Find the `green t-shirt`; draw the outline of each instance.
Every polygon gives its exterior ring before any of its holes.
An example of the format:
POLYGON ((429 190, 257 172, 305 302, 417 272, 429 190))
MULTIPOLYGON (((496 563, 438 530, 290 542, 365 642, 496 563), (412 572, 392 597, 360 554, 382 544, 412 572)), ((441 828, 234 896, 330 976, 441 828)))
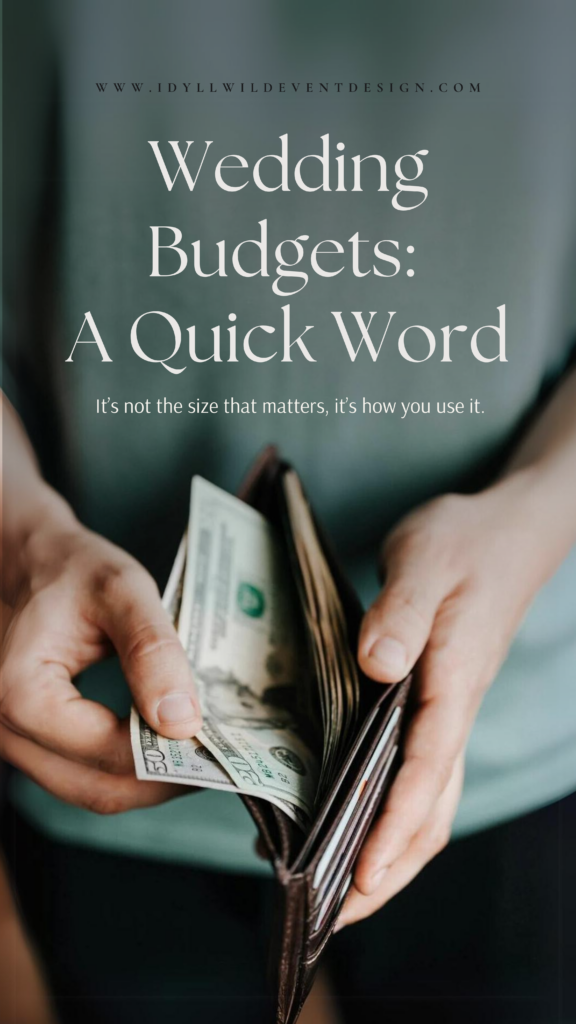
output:
MULTIPOLYGON (((69 496, 83 521, 136 555, 163 584, 185 523, 190 476, 196 472, 232 491, 260 447, 274 441, 299 470, 319 516, 366 604, 377 594, 376 557, 384 534, 405 512, 439 492, 481 486, 498 465, 542 392, 565 369, 573 347, 576 312, 573 291, 576 159, 572 101, 576 76, 572 52, 576 10, 563 3, 512 2, 411 4, 210 2, 79 0, 42 5, 33 30, 11 12, 14 60, 26 49, 31 69, 8 116, 10 202, 5 224, 11 261, 6 271, 6 386, 21 410, 48 473, 69 496), (226 339, 233 312, 240 337, 257 323, 276 326, 274 344, 261 332, 253 350, 262 355, 275 351, 285 303, 290 303, 293 337, 314 324, 305 338, 315 363, 294 349, 293 362, 190 362, 185 328, 195 324, 199 354, 208 356, 216 324, 226 339), (347 191, 260 191, 250 170, 263 154, 279 153, 283 134, 289 134, 290 168, 305 154, 320 154, 324 134, 330 137, 333 182, 338 154, 346 156, 347 191), (98 398, 118 401, 218 401, 322 401, 331 415, 97 415, 98 398), (330 279, 314 274, 296 295, 274 294, 277 243, 303 235, 306 252, 323 239, 339 240, 346 253, 323 258, 325 267, 346 267, 330 279), (148 309, 171 313, 184 333, 180 375, 136 357, 129 344, 131 324, 148 309), (168 192, 148 140, 159 140, 168 161, 168 141, 193 139, 196 169, 207 139, 213 142, 193 192, 180 177, 168 192), (352 362, 335 325, 335 309, 353 326, 350 310, 375 311, 377 344, 394 310, 380 357, 374 363, 365 347, 352 362), (190 266, 177 276, 152 278, 152 224, 179 228, 190 266), (420 182, 429 190, 425 203, 409 213, 393 207, 396 159, 426 149, 420 182), (244 239, 258 239, 263 219, 267 220, 270 276, 241 277, 232 269, 231 252, 244 239), (471 355, 470 336, 478 327, 498 323, 497 307, 506 304, 507 362, 480 362, 471 355), (360 270, 370 269, 375 242, 396 239, 402 271, 393 277, 354 276, 349 238, 360 233, 360 270), (398 354, 398 335, 413 323, 434 331, 439 349, 428 361, 410 362, 398 354), (214 165, 225 154, 241 154, 249 163, 247 188, 231 194, 215 184, 214 165), (389 191, 379 191, 379 163, 362 164, 362 191, 351 191, 352 155, 376 154, 387 159, 389 191), (95 346, 78 346, 66 362, 89 309, 113 362, 103 363, 95 346), (431 403, 431 413, 380 415, 362 413, 362 402, 431 403), (217 269, 217 242, 226 239, 228 274, 200 279, 192 270, 192 242, 200 239, 202 270, 217 269), (483 412, 442 416, 435 403, 472 400, 483 412), (452 334, 451 362, 441 362, 441 327, 468 324, 468 333, 452 334), (335 397, 358 402, 357 414, 334 414, 335 397)), ((466 781, 456 832, 477 830, 556 799, 576 788, 576 559, 574 552, 536 598, 479 713, 468 748, 466 781)), ((63 805, 20 775, 12 788, 13 800, 40 826, 57 836, 121 851, 246 870, 259 870, 252 848, 253 828, 240 800, 217 793, 187 795, 160 807, 106 819, 63 805)), ((126 712, 130 697, 114 662, 87 672, 84 691, 126 712)), ((173 343, 168 324, 142 324, 142 346, 156 359, 168 357, 173 343)), ((479 344, 487 356, 497 354, 497 335, 487 330, 479 344)), ((420 361, 428 350, 422 333, 407 344, 420 361)), ((241 260, 255 271, 261 253, 247 245, 241 260)), ((317 160, 302 174, 312 185, 322 180, 317 160)), ((176 270, 178 256, 163 250, 161 268, 176 270)), ((280 179, 271 161, 261 177, 273 184, 280 179)), ((222 171, 228 182, 246 180, 238 171, 222 171)))

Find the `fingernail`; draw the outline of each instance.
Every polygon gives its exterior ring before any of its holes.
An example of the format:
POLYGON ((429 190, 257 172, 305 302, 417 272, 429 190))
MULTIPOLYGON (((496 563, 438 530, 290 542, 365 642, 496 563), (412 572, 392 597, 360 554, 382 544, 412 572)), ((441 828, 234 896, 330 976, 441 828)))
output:
POLYGON ((375 871, 371 879, 371 888, 373 892, 377 890, 383 880, 386 873, 388 869, 387 867, 383 867, 375 871))
POLYGON ((405 674, 407 667, 407 651, 404 645, 399 641, 391 637, 384 637, 375 642, 370 651, 370 657, 378 662, 381 669, 388 674, 401 677, 405 674))
POLYGON ((157 717, 159 722, 166 725, 171 724, 181 724, 195 721, 199 721, 199 714, 189 694, 184 692, 177 692, 168 695, 161 699, 157 708, 157 717))

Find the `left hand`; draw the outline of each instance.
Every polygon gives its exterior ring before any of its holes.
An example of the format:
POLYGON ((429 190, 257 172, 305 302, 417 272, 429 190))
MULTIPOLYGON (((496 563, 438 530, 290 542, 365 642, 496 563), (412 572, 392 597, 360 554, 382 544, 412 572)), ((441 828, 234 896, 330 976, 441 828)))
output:
POLYGON ((359 662, 366 675, 382 683, 399 682, 418 662, 414 687, 415 707, 405 739, 403 764, 359 857, 352 887, 337 924, 340 928, 370 915, 403 888, 447 844, 462 789, 465 745, 483 696, 495 677, 522 619, 536 592, 556 566, 546 545, 537 486, 530 471, 520 471, 483 492, 472 496, 451 495, 435 500, 403 520, 388 539, 384 549, 385 586, 364 619, 359 642, 359 662))

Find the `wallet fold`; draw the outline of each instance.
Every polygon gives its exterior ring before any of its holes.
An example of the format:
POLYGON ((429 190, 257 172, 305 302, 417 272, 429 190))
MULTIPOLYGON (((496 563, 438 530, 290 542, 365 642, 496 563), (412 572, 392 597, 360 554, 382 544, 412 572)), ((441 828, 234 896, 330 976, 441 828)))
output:
MULTIPOLYGON (((359 674, 362 698, 358 725, 327 792, 321 793, 311 824, 305 833, 279 808, 257 797, 242 797, 255 822, 277 878, 279 890, 275 941, 271 949, 271 967, 277 991, 277 1024, 295 1024, 313 982, 314 976, 352 881, 355 862, 372 823, 400 766, 401 743, 410 679, 385 687, 359 674)), ((298 568, 294 542, 282 495, 282 476, 293 468, 281 460, 275 447, 268 447, 258 456, 237 495, 267 517, 283 535, 298 590, 298 568)), ((357 596, 339 566, 315 519, 316 534, 343 609, 349 648, 355 654, 363 610, 357 596)))

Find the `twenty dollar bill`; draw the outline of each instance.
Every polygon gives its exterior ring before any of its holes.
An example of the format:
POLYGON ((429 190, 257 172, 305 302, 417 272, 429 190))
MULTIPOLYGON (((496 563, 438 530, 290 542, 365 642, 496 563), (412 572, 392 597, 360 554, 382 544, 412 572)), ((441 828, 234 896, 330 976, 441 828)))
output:
MULTIPOLYGON (((179 600, 181 573, 174 571, 165 595, 165 604, 177 618, 179 635, 192 666, 203 715, 203 727, 196 737, 184 741, 168 740, 157 735, 133 710, 131 732, 138 778, 166 780, 245 793, 272 801, 297 820, 311 816, 318 777, 318 764, 300 734, 297 712, 297 689, 308 681, 299 677, 306 664, 296 622, 291 578, 279 542, 269 522, 254 509, 197 476, 193 481, 181 604, 179 600)), ((182 568, 184 559, 181 551, 178 557, 182 568)))

